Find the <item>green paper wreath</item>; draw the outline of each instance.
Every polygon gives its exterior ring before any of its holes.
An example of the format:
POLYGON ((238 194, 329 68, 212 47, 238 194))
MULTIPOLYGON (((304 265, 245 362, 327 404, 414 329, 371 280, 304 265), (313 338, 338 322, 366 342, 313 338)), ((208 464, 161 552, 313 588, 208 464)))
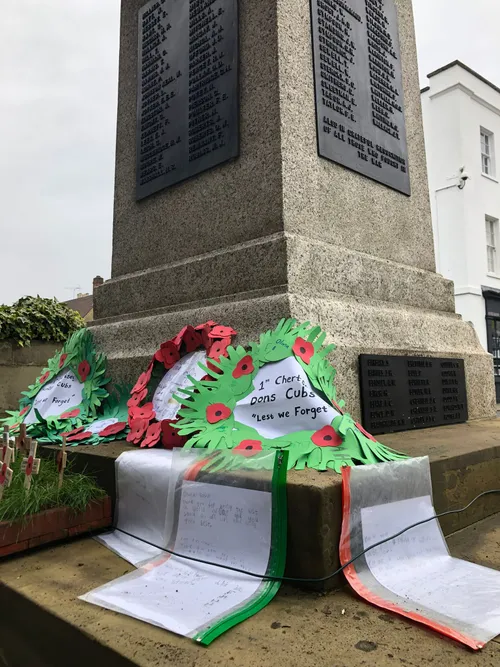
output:
POLYGON ((130 393, 130 386, 115 385, 110 391, 109 395, 103 402, 95 419, 91 419, 66 432, 48 434, 44 437, 38 438, 39 443, 56 444, 62 445, 62 437, 66 436, 67 446, 88 445, 97 445, 117 440, 123 440, 129 431, 129 426, 127 421, 128 413, 128 407, 127 403, 130 393))
POLYGON ((337 402, 335 380, 336 371, 326 359, 335 345, 324 346, 326 335, 321 329, 307 323, 299 325, 292 319, 282 319, 274 331, 268 331, 260 336, 260 342, 250 344, 249 349, 228 347, 228 356, 212 364, 217 367, 215 371, 200 365, 212 379, 208 381, 191 379, 192 385, 173 397, 182 405, 176 427, 180 435, 189 437, 184 447, 197 447, 211 449, 235 449, 250 453, 264 449, 279 449, 288 451, 288 468, 325 470, 330 469, 340 472, 342 467, 408 458, 386 447, 369 434, 342 409, 343 401, 337 402), (293 357, 305 373, 313 391, 311 395, 323 399, 325 405, 331 406, 337 414, 331 423, 317 430, 304 430, 273 438, 263 437, 256 428, 235 420, 234 411, 237 405, 256 390, 254 382, 260 369, 268 364, 282 361, 293 357))
MULTIPOLYGON (((47 362, 47 366, 33 384, 24 391, 17 411, 7 411, 8 417, 0 422, 8 426, 14 434, 18 432, 20 424, 26 421, 33 409, 36 421, 27 425, 27 434, 38 439, 47 438, 52 439, 58 434, 81 426, 88 421, 95 419, 97 410, 108 395, 105 385, 110 381, 105 377, 106 367, 106 357, 96 351, 91 332, 85 328, 77 331, 68 339, 63 348, 47 362), (72 373, 77 381, 83 385, 81 399, 77 405, 61 404, 61 412, 44 418, 34 404, 38 395, 44 388, 48 390, 52 385, 52 381, 59 377, 62 384, 68 371, 72 373)), ((61 391, 68 386, 63 384, 61 391)))

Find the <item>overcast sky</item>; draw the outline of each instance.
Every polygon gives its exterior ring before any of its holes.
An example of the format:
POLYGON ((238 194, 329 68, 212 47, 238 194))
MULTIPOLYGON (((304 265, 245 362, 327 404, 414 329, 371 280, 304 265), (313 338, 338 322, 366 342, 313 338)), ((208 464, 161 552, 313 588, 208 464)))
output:
MULTIPOLYGON (((55 296, 60 300, 72 298, 74 287, 90 293, 94 275, 110 276, 118 52, 119 0, 14 0, 3 3, 0 24, 0 303, 11 303, 24 294, 55 296)), ((426 85, 426 74, 452 60, 459 59, 500 86, 500 0, 414 0, 421 85, 426 85)))

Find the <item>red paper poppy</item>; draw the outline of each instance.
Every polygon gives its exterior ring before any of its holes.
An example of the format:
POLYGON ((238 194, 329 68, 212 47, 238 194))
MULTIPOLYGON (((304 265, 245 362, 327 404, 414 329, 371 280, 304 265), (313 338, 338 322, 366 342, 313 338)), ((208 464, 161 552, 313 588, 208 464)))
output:
POLYGON ((144 419, 133 419, 129 422, 131 430, 126 439, 128 443, 129 442, 136 444, 141 440, 145 432, 149 425, 148 420, 144 419))
POLYGON ((208 353, 208 357, 216 361, 219 361, 221 356, 227 356, 227 349, 231 342, 231 338, 227 337, 220 340, 216 340, 215 342, 211 341, 211 346, 208 353))
POLYGON ((80 414, 80 409, 78 408, 74 408, 76 409, 62 413, 59 418, 62 419, 68 419, 76 417, 80 414))
POLYGON ((161 423, 155 422, 148 427, 145 437, 141 444, 141 448, 147 447, 152 448, 159 440, 162 432, 161 423))
POLYGON ((314 433, 311 437, 312 442, 316 445, 320 447, 336 447, 342 445, 343 441, 341 436, 335 431, 333 427, 327 425, 322 428, 314 433))
POLYGON ((30 408, 30 406, 25 406, 20 412, 19 416, 21 417, 22 416, 28 412, 30 408))
POLYGON ((214 339, 215 338, 224 338, 233 336, 237 334, 235 330, 230 327, 218 325, 213 327, 209 334, 208 334, 210 338, 214 339))
POLYGON ((359 423, 355 423, 356 427, 369 439, 374 442, 377 442, 375 438, 363 428, 363 426, 359 423))
POLYGON ((162 444, 165 449, 172 449, 175 447, 182 447, 185 443, 187 441, 187 437, 179 435, 178 431, 171 425, 177 422, 175 420, 164 420, 159 424, 161 425, 162 439, 162 444))
POLYGON ((232 373, 233 378, 237 379, 242 377, 242 376, 251 374, 254 370, 253 358, 249 355, 244 356, 238 363, 234 369, 232 373))
POLYGON ((180 354, 178 348, 173 341, 167 341, 161 345, 159 350, 155 354, 155 359, 160 362, 164 364, 165 368, 168 370, 173 367, 176 362, 180 359, 180 354))
POLYGON ((5 482, 6 478, 7 467, 8 467, 6 463, 3 463, 1 470, 0 477, 0 485, 3 486, 5 482))
POLYGON ((39 383, 41 384, 45 383, 49 376, 51 372, 47 371, 39 378, 39 383))
POLYGON ((59 368, 60 370, 63 366, 65 362, 68 355, 67 354, 63 354, 60 356, 59 363, 59 368))
POLYGON ((206 417, 208 422, 212 424, 227 419, 232 413, 231 409, 221 403, 216 403, 207 407, 206 412, 206 417))
POLYGON ((300 337, 297 337, 292 348, 292 350, 296 356, 298 356, 305 364, 309 364, 314 353, 314 346, 309 342, 300 337))
POLYGON ((207 327, 210 328, 217 326, 217 323, 211 320, 210 320, 206 322, 195 327, 194 327, 196 331, 199 331, 207 327))
POLYGON ((250 456, 254 453, 258 451, 262 451, 262 445, 261 441, 248 439, 242 441, 238 446, 234 448, 236 452, 237 451, 241 452, 242 455, 246 456, 250 456))
POLYGON ((186 347, 186 352, 189 353, 194 351, 198 349, 202 344, 202 336, 198 333, 195 330, 192 326, 187 326, 183 336, 183 341, 186 347))
POLYGON ((149 402, 142 406, 138 406, 130 408, 129 413, 129 421, 135 419, 144 419, 150 421, 155 417, 155 412, 153 408, 153 403, 149 402))
POLYGON ((87 360, 83 360, 78 366, 78 374, 82 383, 85 382, 90 372, 91 368, 89 363, 87 360))
POLYGON ((26 467, 25 472, 26 476, 30 476, 32 474, 33 464, 34 459, 33 456, 29 456, 26 467))
POLYGON ((92 437, 93 436, 92 432, 88 431, 89 432, 80 432, 70 436, 66 438, 68 442, 75 441, 80 441, 88 439, 92 437))
POLYGON ((144 389, 138 392, 139 393, 132 394, 131 398, 127 401, 127 405, 129 408, 136 407, 146 398, 148 392, 147 388, 144 388, 144 389))
POLYGON ((66 437, 74 435, 83 431, 84 430, 84 426, 80 426, 70 431, 61 433, 61 437, 65 436, 66 437))
POLYGON ((140 375, 136 383, 132 389, 130 394, 135 394, 143 391, 147 386, 151 378, 151 372, 148 368, 148 370, 140 375))
POLYGON ((199 334, 201 338, 202 345, 204 346, 208 352, 214 341, 208 336, 211 330, 211 326, 207 323, 202 325, 195 327, 195 329, 199 334))
POLYGON ((110 436, 115 435, 123 431, 127 426, 127 422, 119 422, 109 425, 99 432, 99 436, 104 438, 110 436))

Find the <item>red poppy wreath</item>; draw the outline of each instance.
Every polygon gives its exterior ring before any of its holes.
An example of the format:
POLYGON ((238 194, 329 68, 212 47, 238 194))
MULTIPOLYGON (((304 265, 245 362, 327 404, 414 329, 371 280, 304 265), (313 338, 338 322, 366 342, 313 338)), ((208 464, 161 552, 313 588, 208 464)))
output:
POLYGON ((178 390, 191 385, 190 376, 198 380, 211 379, 199 365, 203 364, 211 370, 216 371, 216 367, 210 363, 211 359, 217 362, 223 356, 227 356, 227 349, 236 333, 231 327, 219 325, 212 321, 196 326, 185 326, 173 339, 163 342, 154 355, 147 369, 139 377, 132 390, 128 404, 128 422, 130 429, 126 440, 141 447, 153 447, 159 443, 166 449, 183 446, 187 438, 181 437, 173 426, 177 421, 177 413, 181 406, 172 397, 178 390))

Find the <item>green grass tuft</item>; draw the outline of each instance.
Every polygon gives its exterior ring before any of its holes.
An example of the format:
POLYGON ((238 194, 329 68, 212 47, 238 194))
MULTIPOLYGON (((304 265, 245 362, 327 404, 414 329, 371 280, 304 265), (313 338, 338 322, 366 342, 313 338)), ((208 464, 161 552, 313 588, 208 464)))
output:
POLYGON ((57 465, 54 459, 42 459, 40 465, 40 471, 38 475, 33 475, 30 492, 28 494, 24 488, 24 481, 25 475, 20 471, 22 456, 18 453, 15 464, 10 464, 13 471, 13 479, 10 487, 5 489, 3 497, 0 501, 0 521, 14 522, 41 511, 64 506, 69 507, 76 513, 84 510, 91 501, 103 498, 106 494, 104 490, 97 486, 94 479, 86 475, 71 472, 71 466, 69 460, 65 472, 62 488, 58 491, 58 474, 57 465))

